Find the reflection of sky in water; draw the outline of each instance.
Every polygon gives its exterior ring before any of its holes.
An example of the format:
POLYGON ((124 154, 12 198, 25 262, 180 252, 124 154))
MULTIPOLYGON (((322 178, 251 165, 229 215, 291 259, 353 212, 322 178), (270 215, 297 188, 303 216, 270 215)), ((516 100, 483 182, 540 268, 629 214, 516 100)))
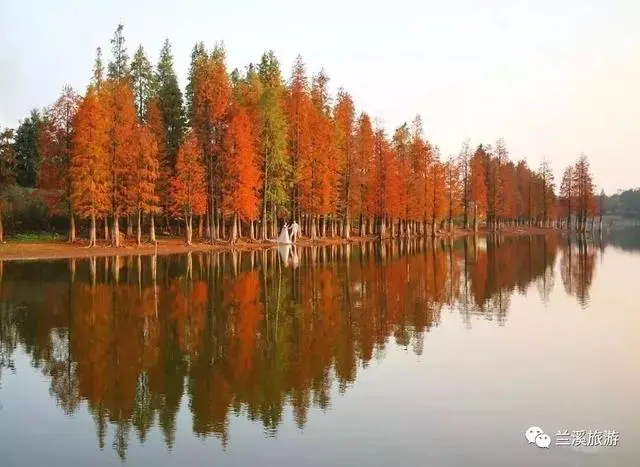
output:
MULTIPOLYGON (((554 276, 542 301, 538 279, 520 291, 511 292, 505 321, 487 320, 487 314, 461 312, 461 304, 443 305, 438 323, 423 335, 422 349, 417 354, 411 344, 398 345, 392 335, 383 352, 358 369, 356 381, 341 396, 334 378, 327 410, 311 407, 303 431, 296 426, 290 404, 285 405, 283 421, 273 437, 265 437, 261 422, 248 420, 245 412, 230 418, 227 447, 223 449, 217 438, 202 440, 192 434, 193 419, 188 396, 184 395, 178 412, 176 438, 169 456, 160 430, 151 428, 144 446, 137 441, 133 428, 129 434, 127 465, 160 467, 189 462, 194 465, 370 465, 579 466, 637 466, 640 453, 636 440, 640 439, 640 407, 637 396, 640 392, 637 331, 640 321, 637 309, 640 293, 633 279, 640 265, 637 256, 610 249, 597 261, 584 308, 561 281, 562 254, 554 267, 554 276), (577 448, 553 446, 555 432, 562 430, 617 429, 622 437, 619 447, 577 448), (531 425, 541 426, 553 439, 549 450, 527 444, 522 434, 531 425)), ((96 425, 83 402, 74 414, 66 417, 49 393, 50 379, 31 367, 30 357, 19 351, 13 353, 17 372, 3 371, 0 401, 5 405, 0 415, 0 450, 3 454, 3 467, 22 465, 122 465, 111 447, 115 427, 109 426, 104 451, 97 448, 96 425)), ((56 358, 64 357, 65 332, 52 332, 56 358)))

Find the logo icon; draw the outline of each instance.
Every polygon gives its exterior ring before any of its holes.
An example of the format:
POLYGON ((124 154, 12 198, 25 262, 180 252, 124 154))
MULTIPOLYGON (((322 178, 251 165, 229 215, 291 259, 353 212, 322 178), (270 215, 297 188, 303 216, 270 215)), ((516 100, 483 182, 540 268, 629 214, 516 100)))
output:
POLYGON ((549 448, 551 444, 551 437, 545 433, 541 428, 536 426, 532 426, 525 431, 525 437, 529 444, 534 444, 540 448, 549 448))

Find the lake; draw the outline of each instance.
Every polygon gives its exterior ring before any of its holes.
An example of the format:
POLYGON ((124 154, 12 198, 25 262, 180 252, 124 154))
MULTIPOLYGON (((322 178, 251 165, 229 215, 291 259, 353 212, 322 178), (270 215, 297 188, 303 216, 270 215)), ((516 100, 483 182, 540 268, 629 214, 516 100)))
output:
POLYGON ((593 239, 556 235, 461 238, 454 240, 418 240, 258 251, 23 262, 0 261, 0 466, 173 466, 177 465, 358 466, 421 465, 466 466, 640 466, 640 233, 633 231, 593 239), (542 428, 529 442, 524 436, 529 427, 542 428))

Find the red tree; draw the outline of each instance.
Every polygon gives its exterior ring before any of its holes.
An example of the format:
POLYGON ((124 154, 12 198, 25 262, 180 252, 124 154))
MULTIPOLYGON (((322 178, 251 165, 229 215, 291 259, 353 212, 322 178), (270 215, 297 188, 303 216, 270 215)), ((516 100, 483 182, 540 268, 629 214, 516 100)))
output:
POLYGON ((192 239, 192 223, 194 215, 200 215, 205 212, 207 201, 205 187, 205 170, 203 166, 196 136, 191 132, 180 147, 177 155, 175 174, 171 181, 171 208, 174 215, 185 222, 186 245, 191 245, 192 239))
POLYGON ((111 207, 111 180, 107 150, 108 145, 107 116, 103 101, 94 88, 90 87, 76 114, 74 121, 73 149, 71 153, 71 164, 69 173, 71 184, 71 200, 75 210, 82 217, 91 219, 89 246, 96 246, 96 218, 107 215, 111 207))
POLYGON ((252 222, 257 218, 260 204, 258 193, 260 186, 260 171, 255 149, 251 123, 245 110, 237 104, 232 107, 232 116, 225 137, 225 150, 223 163, 225 176, 223 186, 222 210, 224 214, 231 214, 233 218, 231 238, 231 242, 235 243, 238 236, 237 227, 239 222, 244 221, 252 222))

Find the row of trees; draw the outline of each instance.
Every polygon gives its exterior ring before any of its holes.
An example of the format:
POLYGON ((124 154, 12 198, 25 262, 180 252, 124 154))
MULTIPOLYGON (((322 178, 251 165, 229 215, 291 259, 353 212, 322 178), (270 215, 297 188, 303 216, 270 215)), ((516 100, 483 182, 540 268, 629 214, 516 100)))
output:
MULTIPOLYGON (((95 246, 99 221, 104 224, 104 237, 117 246, 120 241, 120 220, 127 219, 127 235, 133 235, 133 224, 137 224, 137 243, 141 243, 143 222, 149 225, 150 240, 154 242, 156 221, 169 231, 173 220, 183 220, 187 242, 191 243, 195 227, 199 238, 232 240, 247 234, 251 239, 276 237, 279 219, 290 217, 299 221, 310 238, 340 235, 348 239, 355 227, 360 235, 397 236, 421 235, 452 227, 454 219, 477 230, 480 221, 496 230, 511 224, 548 225, 557 219, 562 205, 556 198, 551 167, 545 159, 538 170, 528 167, 526 161, 512 162, 504 141, 471 149, 467 141, 457 157, 442 158, 438 147, 425 138, 420 116, 396 129, 390 137, 364 112, 357 114, 351 95, 341 88, 333 100, 328 89, 329 77, 322 71, 309 78, 301 57, 297 57, 288 83, 283 80, 279 63, 273 52, 265 52, 258 64, 250 64, 243 72, 227 70, 224 47, 217 45, 209 52, 201 42, 194 45, 184 101, 173 66, 170 42, 164 42, 157 67, 153 68, 140 45, 130 62, 121 24, 112 39, 112 56, 106 68, 99 48, 91 82, 82 98, 69 87, 41 117, 36 111, 20 127, 15 136, 6 130, 0 162, 0 183, 32 184, 59 194, 52 204, 63 205, 69 219, 71 241, 75 240, 76 216, 90 220, 89 243, 95 246)), ((575 182, 567 200, 580 199, 580 222, 593 212, 582 206, 592 198, 593 187, 575 182)), ((578 212, 575 203, 569 200, 568 212, 578 212)), ((574 177, 591 179, 588 171, 574 177)))

